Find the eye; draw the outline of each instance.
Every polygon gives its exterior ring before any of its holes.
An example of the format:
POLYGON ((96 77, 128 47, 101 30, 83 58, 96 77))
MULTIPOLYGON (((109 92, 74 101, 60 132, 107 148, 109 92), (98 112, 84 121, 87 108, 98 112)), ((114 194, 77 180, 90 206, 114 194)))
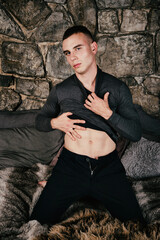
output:
POLYGON ((76 51, 78 51, 82 48, 80 47, 78 47, 77 46, 76 51))
POLYGON ((66 56, 69 56, 71 54, 69 53, 71 52, 68 51, 64 52, 65 57, 66 56))

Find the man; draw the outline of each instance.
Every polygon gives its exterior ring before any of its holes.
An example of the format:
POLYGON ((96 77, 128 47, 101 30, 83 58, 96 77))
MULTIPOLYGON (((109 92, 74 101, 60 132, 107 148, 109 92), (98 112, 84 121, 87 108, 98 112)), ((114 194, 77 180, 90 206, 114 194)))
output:
POLYGON ((36 128, 42 131, 50 131, 54 129, 59 129, 65 133, 64 140, 64 147, 60 155, 58 162, 54 168, 52 174, 47 183, 36 205, 32 214, 31 219, 36 219, 41 223, 53 224, 58 222, 66 209, 75 201, 85 196, 93 197, 103 203, 113 216, 118 218, 123 221, 131 219, 136 220, 143 220, 137 201, 130 185, 126 178, 125 171, 118 157, 116 150, 116 143, 118 139, 117 133, 133 141, 138 141, 141 136, 141 128, 139 122, 138 116, 133 106, 131 95, 129 89, 124 83, 112 76, 101 71, 97 66, 96 61, 97 45, 88 29, 83 26, 74 26, 66 30, 63 39, 63 51, 69 64, 76 73, 53 88, 45 104, 36 120, 36 128))

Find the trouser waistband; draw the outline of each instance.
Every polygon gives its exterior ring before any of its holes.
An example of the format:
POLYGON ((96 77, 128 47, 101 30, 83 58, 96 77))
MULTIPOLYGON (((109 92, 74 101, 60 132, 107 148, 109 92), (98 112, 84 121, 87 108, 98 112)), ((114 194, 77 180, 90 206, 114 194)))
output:
POLYGON ((90 157, 86 155, 83 155, 75 153, 70 151, 64 147, 61 153, 61 157, 66 161, 76 161, 78 165, 78 162, 82 164, 87 167, 88 166, 91 172, 91 176, 93 174, 94 170, 98 169, 96 168, 101 168, 109 166, 109 165, 117 160, 120 161, 116 150, 104 156, 101 156, 97 159, 99 160, 90 157))
POLYGON ((69 155, 76 158, 79 157, 83 159, 84 158, 88 158, 94 161, 101 161, 109 159, 113 159, 117 158, 116 159, 118 158, 118 154, 116 150, 115 150, 108 154, 103 156, 99 156, 98 159, 92 158, 86 155, 79 154, 71 151, 67 149, 64 147, 63 148, 62 152, 65 154, 69 155))

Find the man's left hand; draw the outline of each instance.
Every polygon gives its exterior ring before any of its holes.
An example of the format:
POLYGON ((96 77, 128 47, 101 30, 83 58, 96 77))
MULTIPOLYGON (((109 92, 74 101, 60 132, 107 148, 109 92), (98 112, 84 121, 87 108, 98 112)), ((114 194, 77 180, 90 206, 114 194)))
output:
POLYGON ((85 105, 85 107, 98 115, 99 115, 106 119, 107 121, 110 118, 113 112, 110 108, 109 105, 108 99, 109 95, 109 92, 106 92, 104 96, 104 99, 99 98, 95 93, 93 93, 89 94, 87 99, 85 101, 84 107, 85 105))

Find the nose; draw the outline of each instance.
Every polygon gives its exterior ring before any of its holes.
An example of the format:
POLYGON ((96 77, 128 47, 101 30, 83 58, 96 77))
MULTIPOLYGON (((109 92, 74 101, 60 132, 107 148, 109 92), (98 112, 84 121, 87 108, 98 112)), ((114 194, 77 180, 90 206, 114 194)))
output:
POLYGON ((71 60, 73 61, 77 59, 77 57, 74 51, 72 54, 71 52, 71 60))

